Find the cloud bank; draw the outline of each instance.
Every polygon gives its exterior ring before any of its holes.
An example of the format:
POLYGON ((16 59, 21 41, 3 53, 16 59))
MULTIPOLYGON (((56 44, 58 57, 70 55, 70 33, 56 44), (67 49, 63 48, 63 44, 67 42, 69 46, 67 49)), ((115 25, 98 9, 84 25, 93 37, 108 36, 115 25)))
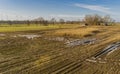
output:
POLYGON ((78 3, 74 4, 74 6, 87 9, 100 12, 107 13, 111 13, 110 8, 102 6, 97 5, 93 5, 83 4, 78 3))

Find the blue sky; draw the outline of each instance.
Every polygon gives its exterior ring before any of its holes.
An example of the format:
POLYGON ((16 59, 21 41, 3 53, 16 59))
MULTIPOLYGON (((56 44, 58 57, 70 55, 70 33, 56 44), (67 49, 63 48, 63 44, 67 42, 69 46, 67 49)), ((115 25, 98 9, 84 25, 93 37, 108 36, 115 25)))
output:
POLYGON ((4 19, 2 20, 9 19, 30 19, 39 17, 43 17, 47 19, 54 17, 57 18, 71 19, 78 20, 76 19, 81 19, 85 16, 84 15, 88 14, 92 14, 107 15, 111 15, 111 17, 115 18, 113 19, 119 20, 120 16, 120 9, 119 11, 120 4, 120 0, 0 0, 0 19, 4 19))

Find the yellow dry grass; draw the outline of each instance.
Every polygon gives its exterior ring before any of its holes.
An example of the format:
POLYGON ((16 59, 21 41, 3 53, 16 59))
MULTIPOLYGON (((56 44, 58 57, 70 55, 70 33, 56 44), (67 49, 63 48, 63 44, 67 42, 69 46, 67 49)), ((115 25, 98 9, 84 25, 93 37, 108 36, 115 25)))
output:
POLYGON ((54 35, 64 36, 65 35, 73 36, 77 36, 81 37, 88 36, 93 34, 93 32, 98 31, 100 30, 96 27, 84 27, 82 28, 76 28, 70 29, 58 30, 54 32, 54 35))
POLYGON ((34 64, 38 67, 45 64, 44 63, 44 62, 50 60, 51 58, 47 55, 43 56, 42 55, 39 59, 34 62, 34 64))
POLYGON ((9 26, 11 25, 6 25, 2 24, 4 25, 0 25, 0 32, 10 32, 23 31, 29 31, 42 30, 48 30, 57 29, 70 28, 74 28, 82 26, 78 24, 73 25, 69 24, 60 25, 58 24, 53 25, 51 24, 47 26, 42 25, 38 25, 32 24, 29 26, 27 24, 13 25, 9 26))

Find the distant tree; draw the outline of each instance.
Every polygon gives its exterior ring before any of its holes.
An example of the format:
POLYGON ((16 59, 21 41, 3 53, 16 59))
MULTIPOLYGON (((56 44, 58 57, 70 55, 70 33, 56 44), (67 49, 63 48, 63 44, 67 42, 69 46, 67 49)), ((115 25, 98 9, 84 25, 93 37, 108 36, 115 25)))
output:
POLYGON ((105 26, 112 25, 110 23, 114 22, 114 20, 108 15, 107 15, 103 17, 103 21, 105 24, 105 26))
POLYGON ((29 27, 30 25, 30 21, 28 19, 26 22, 29 27))
POLYGON ((39 21, 39 24, 44 24, 44 18, 42 17, 40 17, 36 20, 39 21))
POLYGON ((12 24, 12 21, 8 21, 8 23, 11 27, 12 24))
POLYGON ((100 25, 102 18, 102 17, 96 14, 94 15, 93 16, 93 25, 100 25))
POLYGON ((37 26, 39 23, 38 21, 34 21, 34 22, 37 26))
POLYGON ((61 19, 59 20, 60 24, 64 24, 65 23, 64 19, 61 19))
POLYGON ((95 14, 96 15, 86 15, 84 19, 85 25, 101 25, 101 23, 105 23, 103 24, 107 26, 109 23, 113 22, 113 19, 108 15, 107 15, 103 17, 99 15, 95 14))
POLYGON ((36 21, 44 21, 44 18, 43 17, 39 17, 39 18, 33 20, 36 21))
POLYGON ((40 18, 34 19, 34 23, 37 25, 40 24, 40 25, 44 23, 44 18, 42 17, 38 17, 40 18))
POLYGON ((91 15, 86 15, 84 18, 85 24, 89 25, 93 25, 93 19, 91 15))
POLYGON ((53 18, 50 20, 51 24, 55 24, 56 23, 56 19, 54 18, 53 18))
POLYGON ((48 26, 48 21, 46 20, 44 20, 43 23, 44 26, 48 26))

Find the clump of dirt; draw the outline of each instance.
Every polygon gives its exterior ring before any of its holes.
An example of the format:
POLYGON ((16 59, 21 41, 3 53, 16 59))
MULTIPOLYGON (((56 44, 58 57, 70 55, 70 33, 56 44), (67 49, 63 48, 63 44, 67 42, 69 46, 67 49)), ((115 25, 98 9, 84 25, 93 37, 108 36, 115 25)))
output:
POLYGON ((96 34, 101 32, 98 30, 94 30, 96 31, 93 31, 91 32, 96 34))

